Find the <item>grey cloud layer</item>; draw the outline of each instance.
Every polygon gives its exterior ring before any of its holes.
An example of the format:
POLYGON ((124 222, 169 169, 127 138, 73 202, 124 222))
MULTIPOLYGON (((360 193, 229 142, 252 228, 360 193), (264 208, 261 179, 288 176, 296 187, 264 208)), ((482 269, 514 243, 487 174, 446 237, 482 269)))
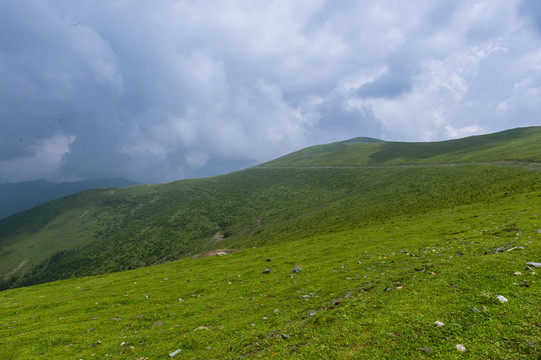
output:
POLYGON ((305 146, 359 136, 412 141, 438 140, 537 124, 541 100, 540 7, 529 1, 371 1, 274 1, 268 2, 232 1, 103 1, 21 0, 0 3, 0 183, 42 177, 59 180, 120 176, 143 182, 157 182, 222 173, 263 162, 305 146))

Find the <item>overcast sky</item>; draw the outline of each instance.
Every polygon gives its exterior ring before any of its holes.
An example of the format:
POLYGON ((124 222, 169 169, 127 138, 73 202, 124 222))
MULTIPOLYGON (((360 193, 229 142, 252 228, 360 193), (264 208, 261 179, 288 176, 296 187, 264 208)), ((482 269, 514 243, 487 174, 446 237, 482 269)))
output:
POLYGON ((434 0, 390 1, 288 0, 284 1, 64 0, 4 0, 0 2, 0 183, 43 178, 55 181, 118 177, 149 183, 213 175, 249 167, 311 145, 363 136, 402 141, 435 141, 541 124, 541 2, 534 0, 434 0))

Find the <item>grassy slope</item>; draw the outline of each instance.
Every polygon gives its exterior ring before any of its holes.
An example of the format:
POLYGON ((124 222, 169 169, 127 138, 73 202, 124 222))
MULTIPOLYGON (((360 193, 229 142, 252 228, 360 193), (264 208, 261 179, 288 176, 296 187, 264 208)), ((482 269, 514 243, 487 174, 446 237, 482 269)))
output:
MULTIPOLYGON (((214 247, 241 247, 295 240, 318 234, 351 229, 402 214, 421 213, 435 209, 456 206, 503 196, 505 192, 513 191, 518 193, 538 189, 541 183, 540 172, 522 166, 510 167, 476 165, 428 168, 326 169, 315 168, 297 169, 255 168, 218 177, 123 189, 89 191, 54 201, 0 221, 0 287, 28 285, 58 279, 124 270, 177 259, 214 247), (226 239, 215 243, 223 235, 226 239)), ((433 144, 427 143, 412 144, 388 143, 363 138, 327 145, 293 154, 302 154, 338 164, 351 164, 356 155, 384 164, 398 161, 397 154, 421 162, 440 161, 445 162, 469 160, 493 160, 505 147, 513 160, 536 160, 541 153, 538 142, 541 126, 433 144), (386 147, 374 153, 373 146, 386 147)))
POLYGON ((506 192, 521 193, 541 189, 541 172, 520 167, 480 165, 423 168, 333 169, 272 169, 256 168, 220 177, 179 182, 166 185, 86 192, 33 209, 30 217, 12 217, 0 223, 5 228, 1 256, 7 259, 2 265, 5 272, 17 267, 24 259, 28 261, 14 275, 25 274, 16 280, 15 285, 26 285, 58 279, 124 270, 176 259, 214 247, 242 247, 290 241, 324 233, 353 229, 404 214, 414 214, 503 197, 506 192), (217 232, 229 236, 218 243, 212 241, 217 232))
POLYGON ((183 349, 176 358, 252 358, 407 359, 424 357, 421 346, 434 349, 427 357, 437 359, 533 359, 541 357, 541 297, 538 275, 524 269, 526 262, 541 261, 541 191, 493 198, 488 202, 431 211, 421 215, 404 215, 357 229, 272 245, 246 249, 241 253, 195 260, 191 258, 141 269, 95 277, 75 279, 0 292, 0 353, 3 359, 53 358, 62 359, 112 358, 117 359, 159 359, 178 349, 183 349), (468 351, 459 354, 455 344, 463 344, 468 351), (290 274, 296 263, 303 269, 300 273, 290 274), (500 304, 496 295, 504 295, 510 301, 500 304), (434 321, 442 321, 446 325, 438 329, 434 321), (265 267, 271 268, 270 274, 261 274, 265 267))
POLYGON ((305 166, 328 166, 396 165, 415 164, 436 164, 465 162, 524 161, 541 162, 541 156, 541 127, 530 127, 528 128, 518 128, 497 133, 439 142, 427 143, 381 142, 365 142, 362 138, 358 141, 354 139, 348 141, 316 146, 301 150, 261 165, 269 167, 305 166))

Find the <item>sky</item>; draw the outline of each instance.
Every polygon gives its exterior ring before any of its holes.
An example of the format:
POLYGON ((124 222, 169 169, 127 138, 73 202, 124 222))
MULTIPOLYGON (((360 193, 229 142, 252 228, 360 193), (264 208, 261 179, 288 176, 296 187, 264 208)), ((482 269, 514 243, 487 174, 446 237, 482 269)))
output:
POLYGON ((438 141, 540 124, 541 104, 541 2, 534 0, 355 0, 301 0, 289 1, 252 0, 196 1, 170 0, 5 0, 0 2, 0 183, 31 180, 70 181, 112 177, 121 177, 143 183, 156 183, 221 174, 249 167, 312 145, 364 136, 393 141, 438 141))

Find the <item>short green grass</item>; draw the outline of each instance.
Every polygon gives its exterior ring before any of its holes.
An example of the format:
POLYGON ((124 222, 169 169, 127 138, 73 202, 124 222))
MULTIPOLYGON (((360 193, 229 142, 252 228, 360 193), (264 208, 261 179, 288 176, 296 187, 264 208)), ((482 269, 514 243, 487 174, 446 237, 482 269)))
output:
POLYGON ((284 156, 261 165, 263 167, 298 167, 321 166, 359 166, 382 165, 434 164, 455 163, 505 161, 524 161, 537 162, 541 161, 541 126, 536 127, 518 128, 504 131, 497 133, 437 142, 408 143, 404 142, 368 142, 362 138, 329 144, 313 146, 284 156))
POLYGON ((319 359, 410 359, 414 358, 453 359, 535 359, 541 357, 541 298, 539 275, 525 269, 526 262, 541 262, 541 191, 532 191, 419 214, 405 214, 346 231, 312 236, 294 241, 248 248, 239 253, 195 260, 190 258, 135 270, 92 277, 68 280, 0 292, 0 353, 3 359, 166 359, 171 352, 182 349, 175 358, 186 359, 288 358, 319 359), (455 349, 458 343, 467 348, 463 354, 455 349), (501 304, 496 295, 504 295, 509 301, 501 304), (298 273, 290 273, 297 263, 303 269, 298 273), (424 347, 433 348, 431 353, 419 351, 424 347), (446 323, 437 328, 435 321, 446 323), (268 267, 271 273, 262 273, 268 267))
POLYGON ((502 166, 476 164, 468 165, 418 167, 338 168, 317 168, 281 169, 255 168, 218 177, 177 182, 169 184, 113 190, 95 190, 49 203, 0 222, 0 287, 19 286, 136 268, 177 259, 212 248, 258 246, 299 240, 317 235, 355 229, 405 214, 416 215, 437 209, 447 208, 479 202, 489 202, 509 194, 518 194, 541 189, 541 171, 517 165, 502 166), (220 242, 214 241, 216 234, 224 236, 220 242), (25 266, 18 268, 24 260, 25 266))

